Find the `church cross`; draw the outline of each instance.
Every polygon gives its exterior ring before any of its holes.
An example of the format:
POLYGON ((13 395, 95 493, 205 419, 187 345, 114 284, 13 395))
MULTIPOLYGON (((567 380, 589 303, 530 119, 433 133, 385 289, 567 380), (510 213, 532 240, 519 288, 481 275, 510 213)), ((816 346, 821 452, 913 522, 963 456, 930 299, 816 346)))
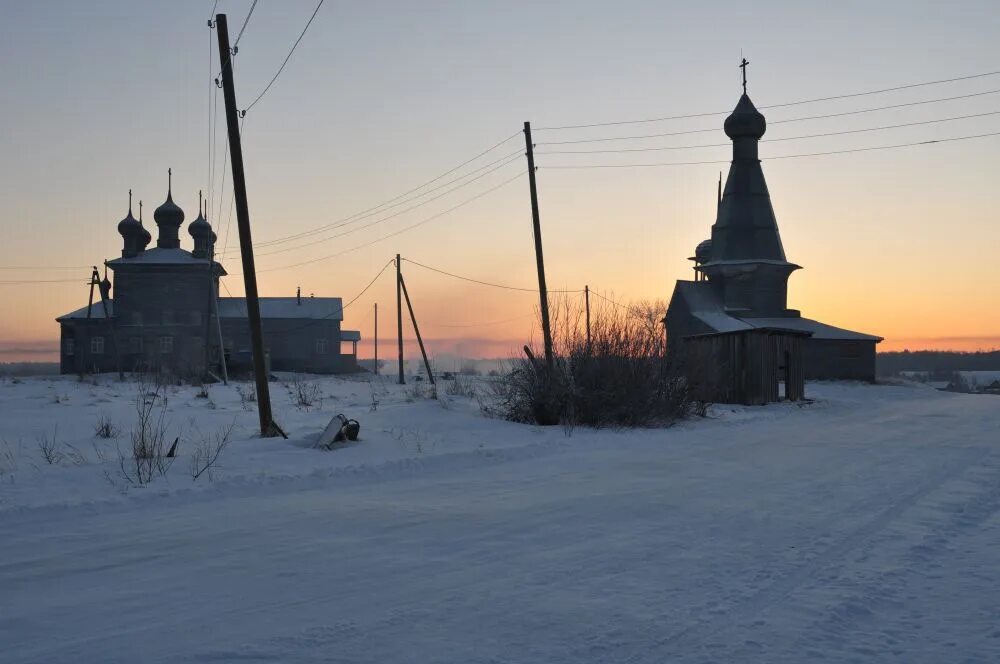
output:
POLYGON ((742 71, 742 77, 743 93, 746 94, 747 83, 746 74, 746 68, 749 63, 749 61, 742 57, 742 61, 739 66, 742 71))

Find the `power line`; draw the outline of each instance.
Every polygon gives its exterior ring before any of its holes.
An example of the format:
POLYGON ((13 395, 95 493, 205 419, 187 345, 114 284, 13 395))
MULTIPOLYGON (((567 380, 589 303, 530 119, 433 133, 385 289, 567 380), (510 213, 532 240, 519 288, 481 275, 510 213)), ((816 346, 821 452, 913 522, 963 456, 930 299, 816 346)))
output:
MULTIPOLYGON (((467 185, 509 164, 513 159, 515 155, 520 155, 522 151, 517 151, 485 165, 457 178, 421 193, 411 198, 404 199, 391 205, 383 206, 377 206, 383 208, 373 211, 367 211, 346 217, 313 229, 305 231, 279 239, 263 242, 255 245, 256 248, 271 246, 281 244, 345 226, 388 210, 418 199, 428 194, 467 178, 496 164, 500 165, 446 192, 442 196, 467 185)), ((397 216, 441 197, 437 196, 393 215, 397 216)))
POLYGON ((530 313, 506 319, 495 321, 468 323, 434 323, 434 327, 466 328, 473 327, 481 327, 497 325, 524 319, 535 316, 535 313, 530 313))
POLYGON ((252 4, 249 11, 237 36, 232 48, 233 53, 238 52, 238 45, 241 38, 244 32, 257 4, 258 0, 253 0, 252 4))
POLYGON ((432 202, 485 177, 502 168, 508 166, 513 160, 513 156, 506 161, 472 179, 445 191, 438 195, 399 211, 357 227, 332 235, 314 240, 308 244, 287 247, 270 251, 260 252, 259 256, 273 255, 298 250, 312 246, 319 242, 324 242, 351 234, 359 231, 366 230, 384 222, 393 219, 432 202))
MULTIPOLYGON (((521 292, 539 293, 538 289, 518 287, 494 283, 463 276, 449 272, 423 264, 408 258, 403 258, 404 261, 411 263, 425 269, 447 276, 485 286, 521 292)), ((583 290, 548 289, 549 292, 568 293, 581 293, 583 290)))
POLYGON ((445 210, 430 216, 420 221, 376 239, 326 256, 288 265, 279 266, 258 271, 258 273, 292 268, 327 260, 367 247, 391 238, 435 220, 477 200, 507 185, 528 172, 525 170, 498 184, 445 210))
POLYGON ((268 91, 280 75, 311 24, 316 16, 320 8, 323 4, 324 0, 320 0, 310 18, 306 24, 298 38, 293 45, 277 72, 264 89, 247 108, 242 111, 242 115, 244 115, 257 104, 260 100, 268 91))
POLYGON ((444 178, 472 162, 504 145, 515 137, 522 134, 518 131, 483 151, 439 175, 405 192, 376 205, 349 216, 310 230, 272 240, 261 242, 258 246, 263 247, 287 242, 333 227, 343 222, 376 214, 384 208, 387 209, 421 197, 426 194, 460 180, 470 175, 508 158, 515 154, 521 154, 521 150, 510 153, 462 176, 406 200, 399 201, 418 191, 444 178))
MULTIPOLYGON (((991 71, 983 73, 959 77, 910 84, 868 91, 794 101, 758 107, 763 109, 784 107, 885 93, 919 87, 962 81, 998 75, 1000 71, 991 71)), ((576 129, 611 126, 659 122, 663 121, 715 116, 729 113, 732 111, 717 111, 643 119, 545 127, 539 127, 538 130, 555 130, 576 129)))
MULTIPOLYGON (((1000 114, 1000 110, 988 112, 921 121, 857 129, 769 139, 762 139, 761 143, 808 139, 894 129, 917 126, 982 117, 1000 114)), ((731 142, 724 143, 679 146, 665 146, 637 148, 583 150, 547 150, 535 154, 585 154, 608 153, 620 153, 654 151, 690 149, 714 147, 729 147, 731 142)))
POLYGON ((77 279, 44 280, 38 280, 34 279, 28 280, 6 280, 0 281, 0 285, 22 285, 41 284, 64 283, 86 283, 81 276, 81 278, 77 279))
POLYGON ((0 270, 89 270, 93 267, 88 265, 72 266, 41 266, 33 265, 31 266, 0 266, 0 270))
MULTIPOLYGON (((851 153, 892 149, 982 138, 1000 135, 1000 131, 973 135, 929 140, 907 143, 840 150, 775 156, 767 158, 763 161, 793 158, 842 154, 851 153)), ((727 160, 717 161, 667 162, 640 164, 601 164, 579 165, 545 165, 544 169, 574 169, 607 168, 654 167, 711 164, 720 164, 731 163, 727 160)))
MULTIPOLYGON (((1000 93, 1000 89, 962 95, 889 105, 829 114, 798 117, 779 120, 768 121, 768 125, 833 118, 901 108, 977 97, 1000 93)), ((614 137, 604 137, 559 141, 539 142, 535 145, 559 145, 641 139, 666 137, 719 131, 717 127, 671 132, 614 137)))
MULTIPOLYGON (((224 243, 223 250, 219 256, 221 258, 228 251, 229 235, 229 231, 231 226, 231 222, 235 205, 235 189, 231 194, 231 201, 229 213, 225 224, 224 243)), ((224 158, 223 173, 223 191, 220 195, 219 218, 221 221, 222 211, 225 176, 226 161, 224 158)), ((239 130, 241 141, 244 135, 245 116, 240 118, 240 125, 239 130)), ((228 158, 228 139, 226 145, 226 155, 228 158)))
POLYGON ((303 325, 276 334, 285 335, 314 325, 321 321, 343 314, 344 310, 350 306, 365 294, 383 274, 387 268, 395 262, 395 259, 390 259, 375 276, 358 294, 345 304, 342 304, 338 310, 320 318, 315 319, 303 325))
POLYGON ((601 299, 611 304, 624 309, 631 313, 631 307, 616 301, 601 294, 597 291, 593 289, 590 289, 590 294, 595 295, 601 299))

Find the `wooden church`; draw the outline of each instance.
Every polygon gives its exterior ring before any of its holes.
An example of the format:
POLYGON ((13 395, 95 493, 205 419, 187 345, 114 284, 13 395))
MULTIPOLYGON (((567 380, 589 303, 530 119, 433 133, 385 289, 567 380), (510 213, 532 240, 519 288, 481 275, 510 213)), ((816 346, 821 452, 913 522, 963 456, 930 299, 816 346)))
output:
MULTIPOLYGON (((116 226, 123 240, 121 256, 105 263, 114 272, 114 284, 106 277, 99 284, 96 269, 92 280, 91 303, 57 318, 61 331, 61 373, 90 373, 120 371, 165 371, 182 376, 220 375, 224 363, 231 372, 249 371, 252 367, 250 330, 245 298, 218 298, 219 280, 227 271, 214 257, 216 235, 201 209, 197 218, 186 227, 194 245, 190 251, 181 247, 179 231, 186 215, 173 200, 169 183, 166 201, 153 212, 159 234, 154 247, 148 247, 153 238, 140 219, 133 218, 130 194, 128 215, 116 226), (100 288, 100 300, 94 302, 94 285, 100 288)), ((343 314, 342 299, 337 297, 265 297, 259 298, 268 369, 316 373, 341 373, 358 371, 357 350, 360 332, 341 329, 343 314)))
POLYGON ((726 182, 718 201, 717 215, 710 238, 697 246, 694 257, 696 279, 677 281, 664 320, 670 354, 683 359, 693 386, 704 399, 722 402, 763 403, 781 398, 803 398, 805 379, 841 379, 875 381, 876 344, 883 338, 837 327, 801 316, 798 310, 787 308, 787 284, 789 276, 801 267, 787 260, 758 154, 758 144, 766 129, 766 120, 748 97, 744 77, 744 92, 734 110, 725 120, 724 131, 733 143, 733 157, 726 182))

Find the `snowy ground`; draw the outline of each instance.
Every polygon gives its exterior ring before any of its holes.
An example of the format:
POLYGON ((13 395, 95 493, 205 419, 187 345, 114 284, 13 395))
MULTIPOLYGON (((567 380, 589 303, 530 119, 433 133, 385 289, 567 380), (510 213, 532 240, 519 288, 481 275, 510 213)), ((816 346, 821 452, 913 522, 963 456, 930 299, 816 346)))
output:
POLYGON ((214 386, 205 400, 191 387, 177 387, 167 396, 171 433, 185 442, 237 420, 238 433, 213 481, 190 479, 185 457, 149 487, 127 489, 114 479, 116 441, 93 438, 94 425, 103 414, 125 429, 130 425, 134 387, 102 377, 100 385, 37 378, 0 382, 0 662, 805 662, 1000 662, 1000 397, 942 393, 923 386, 808 385, 814 404, 714 408, 711 418, 657 431, 617 432, 532 428, 484 419, 471 399, 453 396, 446 406, 387 383, 322 379, 323 408, 306 413, 293 406, 285 386, 272 384, 278 420, 289 430, 290 441, 253 439, 257 415, 243 409, 236 389, 214 386), (333 452, 310 450, 307 445, 336 411, 361 419, 363 443, 333 452), (36 438, 54 435, 78 450, 52 465, 42 460, 36 438))

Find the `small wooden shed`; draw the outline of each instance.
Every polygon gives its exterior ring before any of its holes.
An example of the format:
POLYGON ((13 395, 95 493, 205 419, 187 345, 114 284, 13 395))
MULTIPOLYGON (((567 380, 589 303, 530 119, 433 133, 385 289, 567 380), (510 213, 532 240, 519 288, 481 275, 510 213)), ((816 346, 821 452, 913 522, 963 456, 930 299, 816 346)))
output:
POLYGON ((695 398, 709 402, 760 405, 785 399, 795 401, 804 399, 804 343, 811 333, 779 328, 755 328, 751 329, 695 335, 683 338, 683 349, 685 372, 695 398))

